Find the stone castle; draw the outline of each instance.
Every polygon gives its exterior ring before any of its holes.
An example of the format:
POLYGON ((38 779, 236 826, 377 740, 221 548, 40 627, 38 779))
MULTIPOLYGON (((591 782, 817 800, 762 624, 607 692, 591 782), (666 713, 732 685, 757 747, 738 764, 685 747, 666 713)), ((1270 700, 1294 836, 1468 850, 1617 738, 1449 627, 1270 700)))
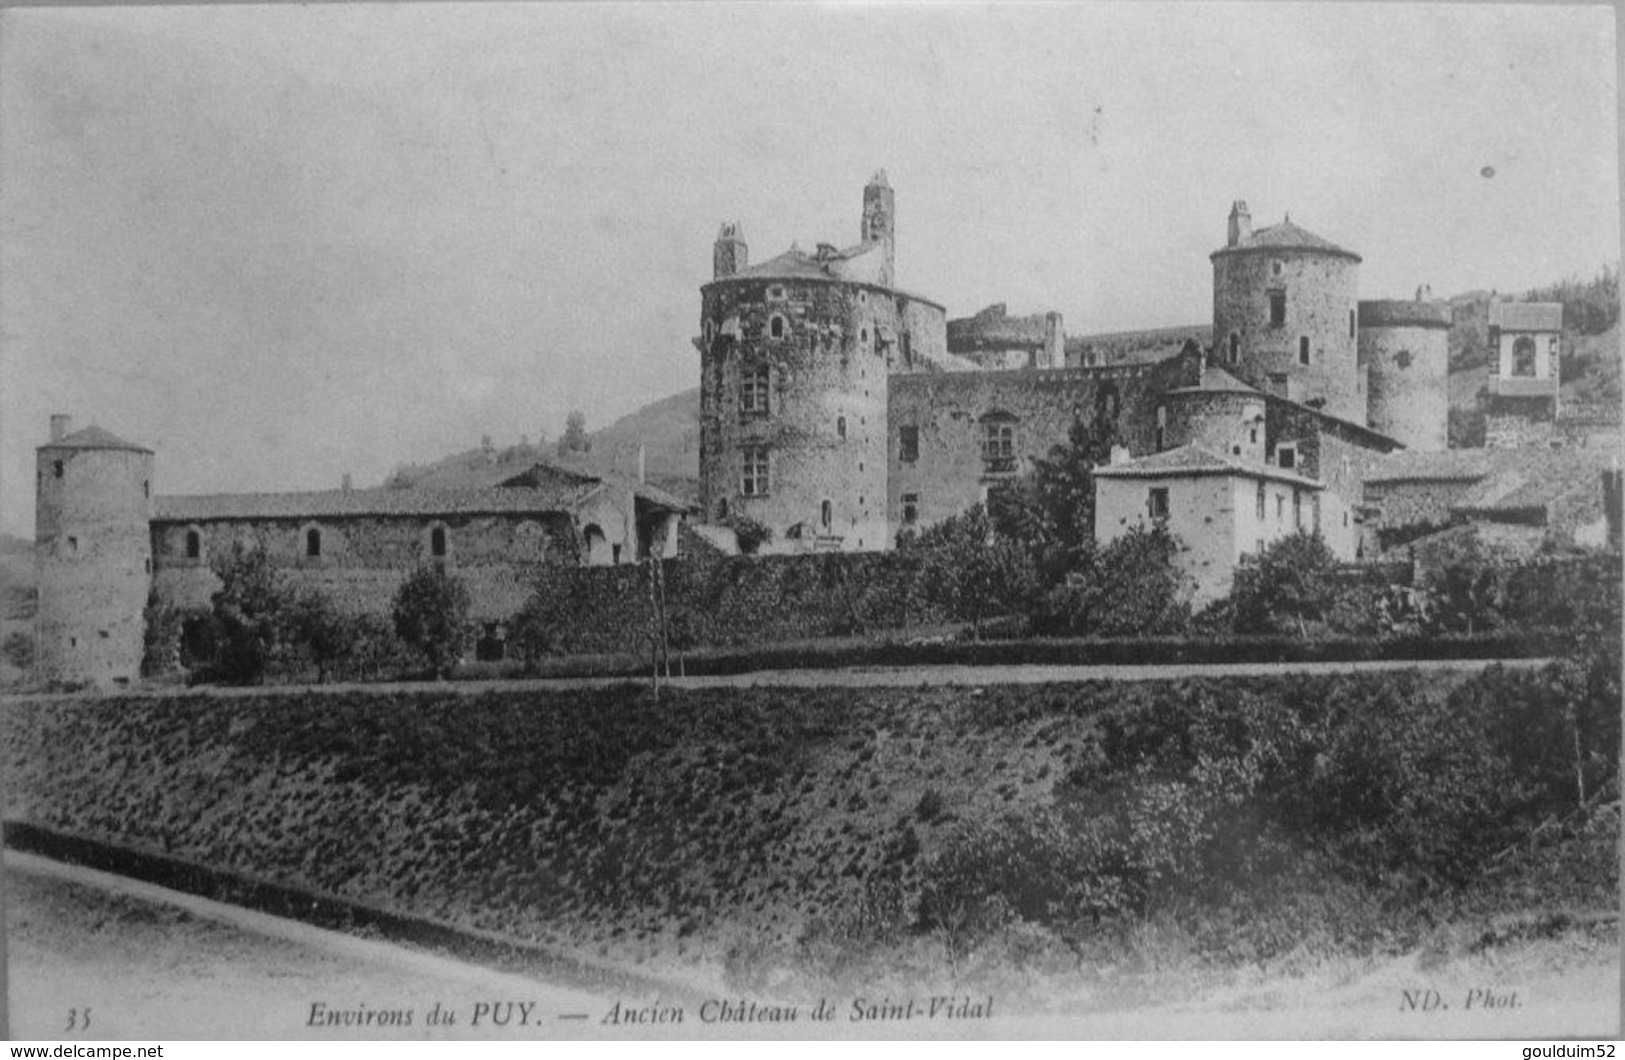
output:
MULTIPOLYGON (((874 551, 893 547, 901 530, 926 527, 975 506, 1067 440, 1075 424, 1111 432, 1112 463, 1096 469, 1096 538, 1107 542, 1137 526, 1163 524, 1186 545, 1181 560, 1200 602, 1227 592, 1237 564, 1299 528, 1318 530, 1338 557, 1351 561, 1436 530, 1449 548, 1466 534, 1494 548, 1524 549, 1610 540, 1594 459, 1535 460, 1556 442, 1559 306, 1494 304, 1491 440, 1525 449, 1447 451, 1449 306, 1421 287, 1413 300, 1359 300, 1359 256, 1290 222, 1254 229, 1245 202, 1232 205, 1225 244, 1214 251, 1212 326, 1070 341, 1055 311, 1012 318, 1001 304, 950 322, 944 306, 896 285, 896 196, 883 171, 864 186, 858 243, 796 247, 753 266, 741 226, 724 223, 713 247, 713 279, 701 287, 699 508, 637 480, 543 463, 466 487, 167 497, 153 495, 154 453, 95 427, 73 432, 66 417, 52 417, 50 441, 38 448, 37 550, 40 594, 37 677, 52 685, 127 683, 138 676, 148 595, 184 609, 205 609, 216 585, 209 558, 236 545, 263 545, 282 568, 352 611, 382 613, 406 573, 421 563, 456 564, 489 637, 522 605, 539 565, 611 565, 677 554, 680 522, 726 552, 747 520, 768 532, 764 552, 874 551)), ((1617 422, 1603 431, 1592 458, 1617 446, 1617 422)))

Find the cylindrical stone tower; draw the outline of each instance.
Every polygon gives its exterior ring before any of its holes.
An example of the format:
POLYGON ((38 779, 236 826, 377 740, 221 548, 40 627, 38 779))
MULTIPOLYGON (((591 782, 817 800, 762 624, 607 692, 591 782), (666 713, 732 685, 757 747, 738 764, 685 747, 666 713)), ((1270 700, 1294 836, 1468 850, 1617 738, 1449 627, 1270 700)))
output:
POLYGON ((1366 418, 1365 389, 1357 356, 1356 319, 1359 256, 1291 223, 1290 218, 1277 225, 1253 231, 1245 202, 1236 202, 1230 217, 1227 245, 1210 255, 1214 272, 1213 360, 1260 390, 1303 403, 1364 426, 1366 418))
MULTIPOLYGON (((919 355, 944 348, 945 315, 943 308, 897 291, 887 282, 893 241, 892 191, 881 173, 864 189, 863 243, 844 252, 823 244, 813 255, 796 248, 753 266, 732 270, 714 269, 714 280, 701 288, 701 419, 700 500, 704 522, 726 525, 745 517, 765 526, 772 536, 763 551, 878 550, 889 547, 887 414, 890 370, 903 370, 919 355)), ((713 261, 733 260, 737 226, 724 226, 713 261)))
POLYGON ((139 678, 144 642, 144 613, 151 582, 150 501, 154 453, 93 426, 73 433, 67 416, 51 417, 51 440, 37 449, 36 544, 39 602, 37 617, 37 679, 59 687, 125 685, 139 678))
POLYGON ((1449 304, 1440 300, 1384 300, 1359 302, 1359 354, 1369 371, 1369 426, 1415 450, 1438 451, 1448 447, 1448 338, 1453 316, 1449 304))

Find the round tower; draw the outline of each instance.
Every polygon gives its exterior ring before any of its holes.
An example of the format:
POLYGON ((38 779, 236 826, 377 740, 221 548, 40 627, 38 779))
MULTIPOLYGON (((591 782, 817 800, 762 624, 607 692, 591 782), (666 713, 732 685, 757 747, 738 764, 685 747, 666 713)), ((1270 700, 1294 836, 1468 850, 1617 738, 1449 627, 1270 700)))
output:
POLYGON ((36 549, 39 602, 37 616, 37 679, 51 686, 107 686, 129 684, 139 678, 144 642, 144 613, 151 582, 150 500, 154 453, 94 426, 73 432, 68 416, 51 416, 51 440, 37 448, 36 549))
POLYGON ((1214 276, 1213 359, 1257 389, 1321 409, 1325 412, 1364 425, 1366 417, 1365 385, 1357 354, 1356 319, 1359 256, 1293 224, 1289 216, 1281 223, 1254 231, 1246 203, 1237 201, 1230 212, 1227 245, 1210 254, 1214 276))
POLYGON ((1358 310, 1360 358, 1369 370, 1369 426, 1412 449, 1428 451, 1444 450, 1448 445, 1448 338, 1453 316, 1448 302, 1431 300, 1425 287, 1415 301, 1393 300, 1361 301, 1358 310))
POLYGON ((906 367, 920 353, 944 348, 945 313, 942 307, 902 293, 877 280, 876 245, 890 255, 893 195, 881 174, 864 191, 863 244, 842 252, 822 243, 813 254, 793 247, 782 255, 716 278, 701 288, 701 369, 700 502, 705 523, 729 525, 743 518, 762 524, 772 534, 763 551, 874 550, 889 548, 887 411, 890 369, 906 367))

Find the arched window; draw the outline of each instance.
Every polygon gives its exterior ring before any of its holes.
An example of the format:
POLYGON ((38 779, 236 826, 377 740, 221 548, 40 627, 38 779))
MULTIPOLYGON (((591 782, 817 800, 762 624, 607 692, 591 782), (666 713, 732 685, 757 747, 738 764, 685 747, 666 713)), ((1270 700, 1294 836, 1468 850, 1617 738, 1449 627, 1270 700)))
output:
POLYGON ((443 557, 447 554, 447 535, 445 526, 436 526, 431 529, 430 540, 430 547, 431 555, 438 558, 443 557))
POLYGON ((187 529, 185 536, 185 555, 187 559, 196 560, 201 558, 201 532, 196 529, 187 529))
POLYGON ((306 531, 305 538, 305 554, 307 558, 319 558, 322 553, 322 535, 319 528, 311 528, 306 531))
POLYGON ((1517 337, 1514 343, 1512 357, 1512 376, 1534 377, 1537 373, 1536 364, 1537 360, 1536 345, 1532 337, 1526 335, 1517 337))

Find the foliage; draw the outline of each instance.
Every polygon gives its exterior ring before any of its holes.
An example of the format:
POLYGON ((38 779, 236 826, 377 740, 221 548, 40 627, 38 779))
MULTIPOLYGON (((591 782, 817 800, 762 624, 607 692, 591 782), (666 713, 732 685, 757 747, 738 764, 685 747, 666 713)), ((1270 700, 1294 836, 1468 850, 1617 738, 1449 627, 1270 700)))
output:
POLYGON ((468 618, 471 602, 467 587, 461 580, 438 565, 425 565, 414 570, 403 583, 395 596, 392 609, 395 630, 400 639, 425 657, 437 678, 443 678, 462 654, 469 636, 468 618))
POLYGON ((1483 448, 1486 438, 1486 416, 1480 403, 1466 408, 1453 405, 1448 409, 1447 431, 1448 445, 1450 449, 1473 448, 1483 448))
POLYGON ((1306 636, 1310 624, 1322 621, 1331 609, 1336 594, 1332 576, 1336 566, 1335 557, 1318 532, 1300 530, 1273 543, 1253 562, 1243 564, 1237 570, 1231 596, 1235 626, 1239 632, 1271 632, 1294 631, 1306 636))
POLYGON ((983 619, 998 614, 1023 611, 1030 605, 1036 588, 1036 574, 1029 551, 1020 544, 997 533, 985 509, 980 505, 932 526, 919 535, 916 547, 922 552, 927 591, 956 617, 971 622, 973 636, 980 637, 983 619))
POLYGON ((339 611, 328 596, 319 590, 308 589, 297 594, 288 609, 285 617, 289 644, 303 653, 316 666, 318 683, 325 683, 333 668, 348 658, 356 649, 361 633, 360 627, 354 617, 339 611))
POLYGON ((144 637, 141 670, 142 677, 150 677, 176 672, 181 666, 181 636, 184 619, 183 612, 151 593, 144 614, 144 637))
POLYGON ((1041 583, 1047 587, 1058 583, 1076 565, 1093 540, 1095 498, 1093 468, 1108 463, 1117 434, 1110 420, 1074 420, 1065 443, 1053 447, 1047 455, 1035 461, 1032 470, 1011 483, 989 492, 987 508, 995 530, 1003 537, 1023 545, 1030 553, 1041 583))
POLYGON ((1048 629, 1105 636, 1162 635, 1183 631, 1189 619, 1189 580, 1173 562, 1181 546, 1161 525, 1151 528, 1135 527, 1103 547, 1086 546, 1079 554, 1072 573, 1044 599, 1041 624, 1048 629))
POLYGON ((591 441, 587 433, 585 415, 579 410, 573 409, 567 414, 564 432, 558 440, 557 449, 561 456, 572 452, 585 453, 591 451, 591 441))
POLYGON ((771 529, 757 520, 741 514, 734 514, 724 524, 735 532, 740 552, 745 555, 755 555, 763 544, 770 542, 772 537, 771 529))
POLYGON ((1563 304, 1564 330, 1581 335, 1599 335, 1618 322, 1620 307, 1618 283, 1619 276, 1618 267, 1605 265, 1598 275, 1588 280, 1570 276, 1557 283, 1528 291, 1522 299, 1531 302, 1559 302, 1563 304))
POLYGON ((214 572, 223 585, 212 596, 211 648, 213 657, 206 668, 208 676, 234 684, 259 684, 281 641, 283 613, 289 599, 285 583, 262 544, 250 549, 235 541, 230 553, 221 553, 213 562, 214 572))
POLYGON ((34 639, 29 633, 19 630, 7 635, 0 647, 0 653, 10 665, 20 670, 28 671, 32 669, 35 654, 34 639))

